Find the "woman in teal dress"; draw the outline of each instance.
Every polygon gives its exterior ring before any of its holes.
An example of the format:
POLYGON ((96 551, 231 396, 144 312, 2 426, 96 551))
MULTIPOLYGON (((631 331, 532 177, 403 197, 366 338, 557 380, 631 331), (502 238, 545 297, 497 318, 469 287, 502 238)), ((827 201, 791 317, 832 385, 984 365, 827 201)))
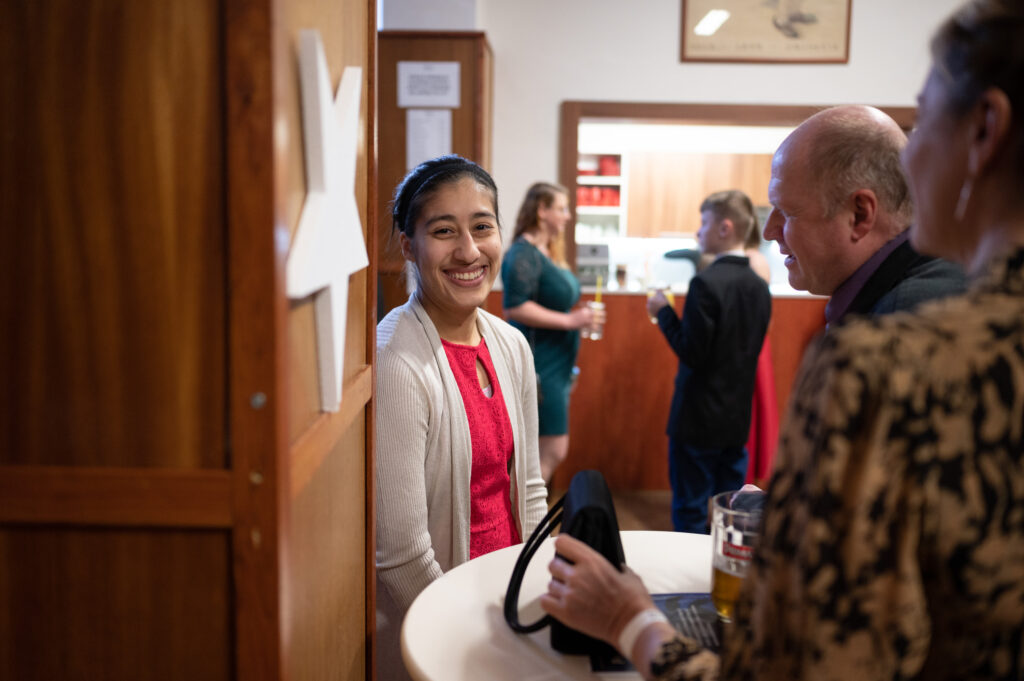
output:
POLYGON ((561 252, 562 236, 570 216, 567 191, 562 186, 548 183, 535 183, 528 191, 519 211, 513 241, 502 263, 503 303, 505 317, 526 336, 533 350, 536 372, 540 381, 539 438, 541 472, 546 482, 550 482, 554 470, 566 457, 568 450, 568 404, 572 373, 579 346, 579 330, 603 319, 596 319, 592 310, 583 306, 574 308, 579 299, 580 284, 568 267, 561 252))

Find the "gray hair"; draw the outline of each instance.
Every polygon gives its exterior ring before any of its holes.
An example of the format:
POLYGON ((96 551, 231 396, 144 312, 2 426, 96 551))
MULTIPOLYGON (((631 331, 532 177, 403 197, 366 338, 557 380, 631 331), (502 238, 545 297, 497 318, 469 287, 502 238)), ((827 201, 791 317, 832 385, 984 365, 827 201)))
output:
POLYGON ((901 228, 911 223, 913 210, 911 197, 900 159, 901 152, 906 143, 906 135, 896 128, 890 128, 863 114, 840 112, 833 112, 828 124, 815 136, 808 152, 808 168, 821 190, 826 218, 833 217, 853 192, 863 188, 870 189, 878 198, 881 207, 893 217, 901 228))

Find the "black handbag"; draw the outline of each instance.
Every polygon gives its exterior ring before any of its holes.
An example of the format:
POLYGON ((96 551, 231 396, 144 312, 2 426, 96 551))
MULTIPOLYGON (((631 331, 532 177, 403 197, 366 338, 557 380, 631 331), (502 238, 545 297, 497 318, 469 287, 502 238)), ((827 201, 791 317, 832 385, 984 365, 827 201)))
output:
POLYGON ((614 649, 606 643, 570 628, 548 615, 531 624, 521 624, 518 615, 518 598, 523 578, 528 564, 542 543, 560 521, 562 531, 586 543, 600 553, 620 571, 625 562, 616 514, 609 490, 602 474, 595 470, 583 470, 573 476, 567 493, 553 505, 526 542, 517 560, 510 579, 504 603, 504 616, 510 627, 518 633, 531 633, 551 624, 551 648, 566 654, 615 655, 614 649))

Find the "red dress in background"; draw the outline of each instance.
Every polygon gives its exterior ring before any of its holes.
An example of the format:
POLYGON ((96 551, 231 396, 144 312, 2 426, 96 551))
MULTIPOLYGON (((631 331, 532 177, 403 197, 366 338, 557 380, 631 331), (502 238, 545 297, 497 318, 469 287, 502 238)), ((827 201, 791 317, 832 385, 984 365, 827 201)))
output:
POLYGON ((758 360, 752 404, 751 426, 747 443, 748 457, 748 466, 745 483, 752 484, 756 480, 765 480, 770 478, 778 439, 779 421, 770 343, 770 338, 766 335, 758 360))

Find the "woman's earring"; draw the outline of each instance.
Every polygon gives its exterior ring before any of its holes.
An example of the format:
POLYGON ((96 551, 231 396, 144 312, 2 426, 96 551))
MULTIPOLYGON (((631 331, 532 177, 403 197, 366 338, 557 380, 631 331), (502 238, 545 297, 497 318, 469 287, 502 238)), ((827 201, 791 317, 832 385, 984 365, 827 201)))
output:
POLYGON ((955 210, 954 216, 957 222, 962 222, 968 205, 970 201, 971 195, 973 188, 973 175, 968 175, 963 182, 955 210))

